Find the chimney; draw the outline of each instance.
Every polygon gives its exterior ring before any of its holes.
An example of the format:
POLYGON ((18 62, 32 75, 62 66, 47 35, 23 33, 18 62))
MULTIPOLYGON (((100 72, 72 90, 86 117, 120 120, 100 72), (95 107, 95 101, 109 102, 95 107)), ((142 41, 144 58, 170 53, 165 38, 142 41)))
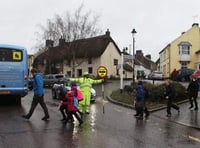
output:
POLYGON ((110 33, 109 29, 107 29, 106 34, 106 36, 110 37, 110 33))
POLYGON ((200 25, 197 23, 193 23, 192 26, 193 28, 194 26, 198 27, 200 25))
POLYGON ((185 34, 185 32, 182 32, 181 35, 185 34))
POLYGON ((149 53, 147 56, 146 54, 146 58, 150 60, 151 60, 151 55, 149 53))
POLYGON ((46 40, 46 47, 53 47, 54 41, 52 40, 46 40))
POLYGON ((60 46, 64 45, 65 41, 65 39, 61 37, 59 40, 59 46, 60 46))
POLYGON ((141 54, 143 56, 142 50, 136 50, 136 55, 140 56, 141 54))

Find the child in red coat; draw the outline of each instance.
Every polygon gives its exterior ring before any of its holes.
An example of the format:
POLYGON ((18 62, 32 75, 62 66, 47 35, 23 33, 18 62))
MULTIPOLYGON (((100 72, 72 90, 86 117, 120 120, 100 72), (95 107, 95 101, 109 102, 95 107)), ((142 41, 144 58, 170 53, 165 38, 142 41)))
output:
POLYGON ((67 123, 71 116, 74 115, 79 122, 80 126, 83 122, 82 120, 77 113, 78 111, 78 107, 77 109, 74 105, 74 97, 76 96, 76 92, 75 89, 72 89, 72 90, 66 93, 65 97, 67 101, 67 117, 65 121, 65 123, 67 123))

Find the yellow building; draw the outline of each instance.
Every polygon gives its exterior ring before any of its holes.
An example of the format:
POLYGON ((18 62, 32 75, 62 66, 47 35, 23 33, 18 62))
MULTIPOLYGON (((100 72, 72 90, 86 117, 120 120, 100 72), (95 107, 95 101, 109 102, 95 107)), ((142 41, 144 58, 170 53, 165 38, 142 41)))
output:
POLYGON ((165 77, 169 77, 172 72, 174 69, 179 70, 177 69, 184 68, 199 69, 200 65, 198 58, 198 56, 200 48, 200 31, 199 24, 195 23, 194 23, 191 28, 187 31, 182 33, 179 37, 166 46, 163 50, 159 52, 160 62, 160 71, 162 71, 163 72, 165 77))

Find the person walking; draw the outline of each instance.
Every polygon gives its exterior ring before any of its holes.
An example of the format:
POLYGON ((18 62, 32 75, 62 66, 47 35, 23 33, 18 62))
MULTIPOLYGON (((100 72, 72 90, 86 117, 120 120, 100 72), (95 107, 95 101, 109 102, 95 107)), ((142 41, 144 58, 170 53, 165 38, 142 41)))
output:
POLYGON ((41 73, 35 68, 33 68, 32 70, 31 68, 31 73, 33 76, 33 88, 34 94, 31 106, 29 111, 28 114, 24 115, 22 115, 23 118, 28 119, 31 117, 38 103, 40 104, 43 109, 45 116, 41 119, 44 120, 48 120, 50 118, 47 107, 44 101, 44 96, 43 81, 43 77, 41 73))
POLYGON ((138 81, 138 84, 136 88, 136 101, 135 106, 136 112, 135 117, 139 119, 143 119, 144 106, 145 92, 144 88, 142 84, 142 81, 138 81))
POLYGON ((83 75, 83 77, 79 78, 70 78, 69 80, 72 82, 76 82, 80 84, 80 89, 83 95, 83 100, 79 102, 79 110, 82 114, 84 113, 89 114, 90 112, 89 107, 90 107, 91 91, 92 84, 98 84, 103 82, 103 79, 95 80, 94 80, 90 78, 89 79, 89 74, 88 72, 84 72, 83 75))
POLYGON ((193 105, 193 101, 195 105, 194 111, 195 110, 198 110, 198 104, 197 100, 199 87, 197 80, 197 78, 196 77, 192 75, 192 77, 191 75, 192 79, 189 84, 187 89, 189 97, 190 105, 189 109, 192 109, 194 106, 193 105))
POLYGON ((74 106, 74 99, 78 99, 74 97, 76 97, 76 91, 77 90, 73 89, 69 91, 68 91, 66 95, 65 94, 67 105, 67 117, 64 122, 66 124, 72 117, 73 119, 73 114, 79 122, 79 124, 80 126, 83 122, 81 118, 82 117, 79 117, 78 113, 77 115, 78 110, 77 106, 74 106))
POLYGON ((165 98, 167 101, 167 115, 165 116, 170 117, 171 117, 171 107, 177 110, 178 112, 179 113, 180 113, 180 109, 177 105, 172 102, 174 97, 174 91, 171 85, 171 82, 168 78, 165 82, 166 85, 165 98))

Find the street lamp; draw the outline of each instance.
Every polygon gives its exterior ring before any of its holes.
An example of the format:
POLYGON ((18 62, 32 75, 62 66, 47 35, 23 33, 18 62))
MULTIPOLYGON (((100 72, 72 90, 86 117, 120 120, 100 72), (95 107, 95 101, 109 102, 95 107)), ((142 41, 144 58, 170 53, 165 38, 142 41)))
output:
POLYGON ((135 73, 134 75, 135 70, 134 72, 135 66, 134 62, 135 58, 135 34, 137 33, 135 29, 133 27, 133 30, 131 31, 133 39, 133 56, 132 60, 133 68, 133 82, 135 82, 135 73))

